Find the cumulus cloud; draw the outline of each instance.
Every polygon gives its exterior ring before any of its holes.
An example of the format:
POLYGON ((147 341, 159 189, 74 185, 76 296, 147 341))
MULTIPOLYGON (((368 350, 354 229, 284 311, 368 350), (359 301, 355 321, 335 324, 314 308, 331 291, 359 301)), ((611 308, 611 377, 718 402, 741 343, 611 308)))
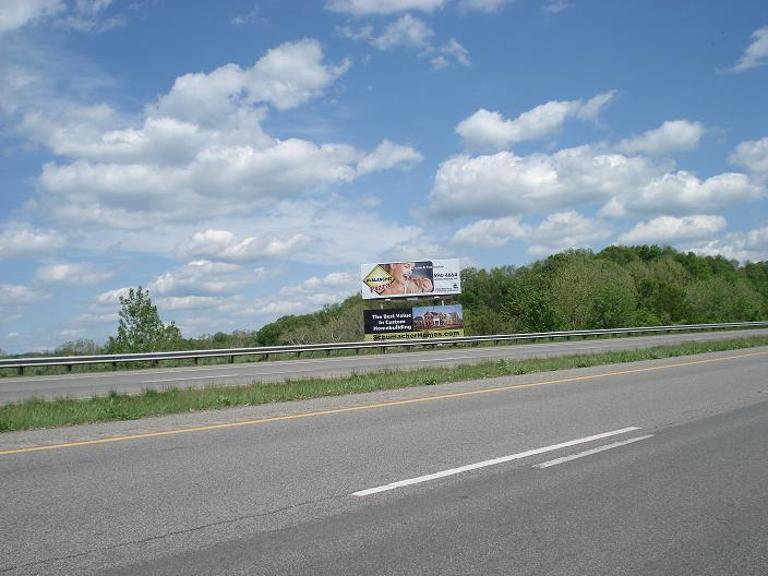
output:
POLYGON ((614 197, 614 206, 624 206, 620 211, 643 213, 664 211, 681 214, 704 210, 715 211, 737 203, 764 197, 765 190, 751 181, 746 175, 738 173, 723 173, 703 180, 688 171, 679 171, 674 173, 665 174, 660 178, 652 180, 638 189, 624 193, 621 197, 614 197))
POLYGON ((328 0, 325 6, 328 10, 341 13, 351 14, 357 16, 379 14, 390 14, 408 11, 420 11, 430 13, 438 9, 442 8, 447 0, 328 0))
POLYGON ((744 262, 748 261, 755 262, 768 261, 768 225, 751 230, 734 232, 726 235, 722 238, 712 240, 706 243, 690 247, 693 251, 705 255, 721 255, 727 258, 744 262))
POLYGON ((562 149, 554 154, 538 153, 520 157, 509 151, 477 156, 458 155, 443 162, 438 168, 429 198, 430 209, 435 214, 454 216, 472 214, 482 216, 502 216, 562 209, 592 203, 604 203, 603 216, 622 216, 628 213, 665 212, 676 215, 714 211, 735 203, 764 197, 765 190, 741 173, 723 173, 703 180, 686 171, 672 171, 673 165, 666 161, 658 162, 646 157, 602 152, 590 146, 562 149))
POLYGON ((427 47, 430 43, 432 38, 435 34, 433 30, 421 20, 408 14, 406 14, 386 26, 380 35, 372 37, 370 41, 373 45, 381 50, 387 50, 396 47, 411 47, 422 48, 427 47))
POLYGON ((615 90, 599 94, 585 102, 581 100, 563 101, 551 101, 524 112, 514 119, 506 119, 498 112, 481 108, 457 125, 456 131, 463 139, 466 146, 475 149, 502 149, 519 142, 546 138, 560 129, 568 118, 596 119, 601 109, 614 98, 615 90))
POLYGON ((529 243, 528 251, 533 254, 541 256, 573 248, 583 248, 592 247, 597 243, 605 240, 613 234, 612 226, 600 220, 588 218, 574 211, 566 211, 552 214, 546 217, 539 225, 532 229, 526 239, 529 243))
POLYGON ((736 149, 729 158, 732 163, 743 166, 748 170, 756 174, 764 176, 768 176, 768 136, 758 140, 746 141, 739 144, 736 149))
POLYGON ((204 122, 217 119, 243 104, 266 103, 280 110, 293 108, 320 94, 348 69, 349 61, 330 66, 323 63, 323 51, 318 41, 311 38, 294 42, 288 42, 270 50, 251 67, 244 69, 235 64, 227 64, 207 73, 191 73, 177 78, 170 92, 162 96, 150 108, 150 114, 204 122))
POLYGON ((357 165, 357 171, 358 175, 362 175, 393 168, 399 166, 406 169, 422 161, 423 157, 417 150, 410 146, 399 145, 391 142, 385 139, 378 145, 376 149, 362 158, 357 165))
POLYGON ((274 237, 274 235, 253 236, 238 240, 232 232, 224 230, 208 230, 195 233, 184 250, 187 254, 237 262, 244 262, 257 260, 265 258, 286 257, 305 247, 312 240, 308 235, 301 233, 296 233, 283 237, 274 237))
POLYGON ((188 296, 209 293, 219 294, 224 293, 230 293, 241 286, 247 280, 237 273, 241 271, 240 267, 233 264, 203 260, 194 260, 175 270, 161 274, 147 286, 154 293, 160 295, 181 295, 188 296))
POLYGON ((372 25, 368 25, 357 28, 347 26, 337 29, 342 36, 353 40, 364 41, 379 50, 391 50, 396 48, 415 49, 422 58, 428 58, 434 69, 439 69, 449 66, 452 61, 465 66, 471 65, 471 61, 467 50, 454 37, 443 43, 437 43, 434 39, 436 35, 433 29, 421 19, 409 14, 404 14, 384 27, 378 34, 372 25))
POLYGON ((36 279, 44 283, 53 284, 86 285, 99 283, 112 277, 114 273, 110 271, 101 269, 91 263, 83 262, 60 262, 58 263, 48 264, 38 267, 35 275, 36 279))
POLYGON ((639 222, 629 231, 619 236, 618 241, 625 244, 664 243, 685 240, 709 239, 726 228, 726 221, 724 217, 713 215, 693 215, 681 217, 662 216, 643 222, 639 222))
POLYGON ((52 252, 66 244, 63 235, 53 230, 43 230, 19 226, 9 225, 0 230, 0 259, 52 252))
POLYGON ((112 289, 101 293, 96 296, 94 303, 101 306, 106 305, 119 305, 121 297, 127 297, 130 289, 129 287, 121 287, 123 288, 112 289))
POLYGON ((453 236, 453 242, 462 245, 485 247, 500 247, 512 240, 525 238, 531 228, 524 225, 518 217, 510 216, 505 218, 479 220, 456 231, 453 236))
POLYGON ((575 211, 564 211, 550 214, 536 225, 526 224, 517 217, 512 216, 500 218, 480 220, 458 230, 453 237, 453 241, 458 244, 483 247, 501 247, 513 240, 520 240, 528 245, 528 252, 538 255, 544 255, 572 248, 590 247, 596 243, 605 240, 613 234, 612 226, 601 220, 588 218, 575 211))
POLYGON ((768 25, 755 30, 751 35, 752 41, 736 64, 728 70, 735 73, 741 73, 766 64, 768 61, 768 25))
POLYGON ((324 64, 322 49, 314 39, 284 44, 270 51, 247 70, 235 65, 225 65, 211 72, 181 76, 170 91, 147 107, 141 124, 134 125, 107 105, 64 106, 55 117, 36 110, 25 114, 19 130, 29 138, 49 147, 54 154, 63 158, 45 164, 39 179, 44 194, 37 203, 39 210, 62 222, 90 223, 94 226, 121 229, 144 228, 163 222, 182 222, 235 214, 252 213, 278 201, 308 193, 322 192, 325 186, 348 183, 366 173, 415 163, 422 157, 415 149, 385 140, 373 151, 367 153, 345 144, 317 143, 297 138, 277 139, 265 133, 261 125, 270 106, 280 109, 296 106, 323 92, 346 67, 324 64))
POLYGON ((641 135, 620 141, 617 148, 625 153, 666 154, 674 152, 691 150, 697 147, 704 133, 704 126, 700 123, 683 119, 681 120, 666 121, 657 128, 647 131, 641 135))

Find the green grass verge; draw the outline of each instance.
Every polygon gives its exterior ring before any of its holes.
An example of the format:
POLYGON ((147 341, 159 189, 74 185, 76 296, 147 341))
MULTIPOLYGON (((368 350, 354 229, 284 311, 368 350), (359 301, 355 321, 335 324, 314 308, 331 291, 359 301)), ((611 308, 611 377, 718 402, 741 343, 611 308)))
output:
POLYGON ((313 378, 294 380, 278 383, 253 383, 249 385, 199 388, 173 388, 161 391, 147 390, 137 395, 120 394, 113 392, 106 396, 83 399, 31 399, 16 403, 0 406, 0 432, 55 427, 88 423, 137 419, 145 417, 224 408, 238 406, 249 406, 313 398, 497 377, 672 357, 763 346, 768 345, 768 336, 705 342, 697 342, 620 351, 515 360, 497 360, 446 368, 435 367, 406 370, 392 370, 354 374, 350 376, 328 379, 313 378))

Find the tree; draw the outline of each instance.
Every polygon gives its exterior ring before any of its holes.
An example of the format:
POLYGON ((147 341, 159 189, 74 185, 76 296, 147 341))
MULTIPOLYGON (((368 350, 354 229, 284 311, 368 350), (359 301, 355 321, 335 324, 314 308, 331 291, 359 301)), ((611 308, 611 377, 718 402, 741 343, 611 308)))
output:
POLYGON ((97 343, 90 339, 81 338, 76 340, 66 342, 56 348, 54 354, 58 356, 94 355, 101 353, 102 349, 97 343))
POLYGON ((156 306, 152 303, 149 290, 144 289, 140 286, 136 289, 129 289, 128 294, 120 297, 121 310, 119 314, 120 318, 116 336, 109 338, 105 348, 108 353, 126 353, 160 351, 175 349, 182 343, 182 338, 179 328, 172 322, 166 325, 161 321, 156 306))

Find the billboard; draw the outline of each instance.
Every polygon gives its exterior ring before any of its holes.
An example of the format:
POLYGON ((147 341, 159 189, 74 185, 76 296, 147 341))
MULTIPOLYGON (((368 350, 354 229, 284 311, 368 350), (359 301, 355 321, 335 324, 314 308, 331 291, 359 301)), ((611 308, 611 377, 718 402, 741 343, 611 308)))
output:
POLYGON ((364 310, 364 340, 369 341, 376 341, 402 339, 416 339, 458 337, 464 336, 463 311, 461 305, 443 305, 439 305, 381 310, 364 310))
POLYGON ((434 296, 461 294, 459 259, 442 259, 405 262, 397 262, 370 264, 361 264, 361 291, 363 299, 385 299, 403 297, 434 296))

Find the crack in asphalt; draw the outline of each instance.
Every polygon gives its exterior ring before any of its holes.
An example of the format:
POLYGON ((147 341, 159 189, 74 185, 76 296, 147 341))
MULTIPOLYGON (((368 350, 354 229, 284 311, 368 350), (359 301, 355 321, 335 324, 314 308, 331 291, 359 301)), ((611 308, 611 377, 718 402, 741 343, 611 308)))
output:
POLYGON ((268 517, 304 507, 342 499, 348 494, 344 493, 340 495, 330 496, 297 503, 254 514, 247 514, 235 517, 188 528, 172 531, 162 534, 111 545, 63 555, 7 567, 0 567, 0 573, 6 573, 16 570, 84 557, 93 554, 107 552, 131 546, 153 542, 176 536, 188 534, 214 527, 232 524, 242 521, 268 517))

